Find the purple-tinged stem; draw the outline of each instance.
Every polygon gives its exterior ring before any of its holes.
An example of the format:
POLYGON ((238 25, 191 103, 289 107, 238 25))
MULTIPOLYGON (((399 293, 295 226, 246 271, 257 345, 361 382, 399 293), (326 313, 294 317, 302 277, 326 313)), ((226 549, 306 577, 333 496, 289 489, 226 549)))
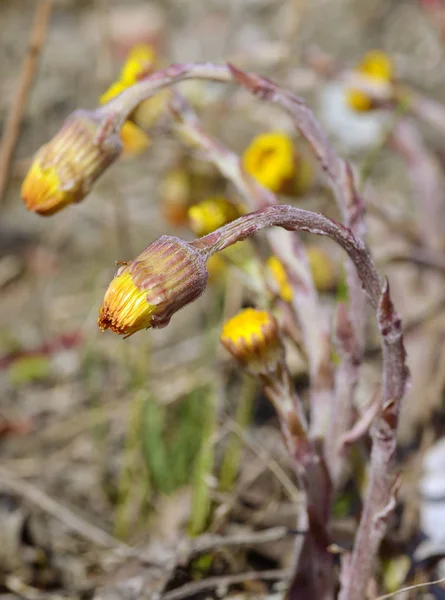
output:
MULTIPOLYGON (((307 140, 327 177, 327 181, 332 190, 343 218, 344 224, 358 236, 364 238, 366 231, 364 220, 364 202, 356 190, 350 165, 337 155, 311 111, 303 100, 288 90, 284 90, 275 83, 263 77, 253 74, 245 73, 230 65, 233 75, 245 88, 259 98, 276 104, 283 108, 291 117, 299 133, 307 140)), ((351 310, 351 317, 359 346, 363 348, 365 328, 365 301, 355 269, 348 262, 347 267, 347 273, 351 310)))
POLYGON ((300 525, 307 524, 308 531, 296 554, 296 565, 288 596, 289 600, 311 600, 315 598, 327 600, 332 598, 335 580, 332 557, 328 549, 330 543, 329 522, 331 503, 331 485, 326 465, 320 445, 308 435, 308 428, 304 418, 303 404, 294 390, 292 378, 284 361, 273 375, 261 377, 265 393, 276 408, 284 440, 294 468, 299 485, 305 495, 306 515, 300 515, 300 525))
MULTIPOLYGON (((320 305, 319 298, 314 285, 307 255, 298 235, 294 232, 286 232, 282 230, 268 230, 266 236, 273 251, 280 260, 286 270, 293 293, 292 305, 296 318, 302 329, 309 361, 309 368, 311 380, 311 432, 314 437, 324 437, 331 414, 332 402, 332 377, 330 359, 330 346, 327 319, 320 305)), ((203 150, 206 157, 216 165, 224 176, 231 181, 245 199, 251 211, 278 204, 278 199, 271 191, 263 187, 244 171, 239 157, 219 141, 208 134, 203 128, 197 116, 182 95, 176 93, 169 107, 177 124, 178 133, 189 143, 203 150)))
POLYGON ((337 312, 336 333, 337 347, 341 357, 341 361, 335 372, 335 387, 334 404, 332 414, 331 424, 327 438, 327 444, 326 455, 334 487, 339 485, 344 470, 345 454, 340 445, 340 441, 351 428, 353 421, 354 397, 358 380, 358 369, 360 362, 360 351, 356 343, 353 329, 344 304, 340 303, 337 312))
POLYGON ((383 365, 383 387, 382 404, 376 425, 372 429, 373 441, 370 466, 370 480, 354 548, 350 559, 345 559, 341 575, 342 586, 340 600, 362 600, 365 596, 366 588, 372 574, 374 563, 380 543, 387 528, 388 519, 395 505, 394 490, 397 481, 396 462, 397 425, 401 399, 404 395, 408 373, 406 366, 401 323, 391 301, 388 281, 381 290, 380 280, 369 253, 364 243, 345 227, 319 214, 289 206, 279 205, 246 215, 210 234, 193 242, 193 246, 208 254, 212 254, 248 237, 265 227, 280 226, 290 230, 298 230, 328 236, 345 249, 356 268, 363 286, 376 313, 382 341, 383 365))
POLYGON ((405 392, 408 375, 400 318, 394 309, 390 296, 389 285, 386 281, 380 298, 377 315, 382 342, 383 362, 383 400, 378 420, 372 428, 372 447, 369 474, 370 478, 364 505, 352 555, 344 560, 341 575, 342 588, 338 600, 363 600, 366 596, 367 586, 371 578, 378 549, 387 529, 388 521, 395 507, 395 496, 398 474, 396 468, 397 427, 401 400, 405 392))
MULTIPOLYGON (((387 284, 381 294, 379 278, 369 253, 361 238, 364 231, 363 218, 363 203, 355 190, 350 167, 335 154, 310 110, 302 100, 267 80, 223 65, 201 64, 171 65, 143 80, 100 109, 104 117, 114 114, 124 122, 138 104, 164 87, 192 78, 211 79, 224 82, 237 80, 258 97, 279 104, 291 115, 299 131, 308 141, 327 176, 327 180, 342 211, 346 227, 315 213, 287 206, 272 206, 260 212, 249 214, 192 244, 209 255, 247 237, 264 227, 277 226, 330 237, 346 250, 356 269, 361 285, 365 290, 373 307, 377 311, 382 340, 383 357, 384 389, 381 414, 373 433, 369 487, 353 553, 350 561, 345 561, 342 576, 341 600, 363 600, 380 542, 386 529, 388 516, 394 505, 396 431, 400 401, 403 395, 407 377, 400 321, 393 308, 387 284)), ((357 279, 349 281, 353 323, 358 342, 362 345, 364 328, 364 305, 357 279)))
MULTIPOLYGON (((99 109, 104 115, 117 114, 123 123, 142 101, 152 96, 161 89, 188 79, 207 79, 223 82, 236 82, 241 84, 249 91, 260 98, 278 104, 290 114, 298 131, 306 138, 326 175, 343 216, 344 223, 357 235, 362 236, 364 232, 364 204, 355 188, 350 166, 336 154, 312 113, 303 100, 269 80, 250 73, 244 72, 230 65, 207 63, 172 64, 148 76, 99 109)), ((350 291, 351 314, 358 341, 362 348, 364 338, 365 315, 363 294, 354 270, 348 267, 347 272, 350 291)))
POLYGON ((292 231, 303 231, 318 235, 329 237, 339 244, 347 253, 358 271, 362 285, 368 296, 372 306, 375 310, 378 305, 380 294, 380 280, 368 250, 364 243, 347 228, 340 224, 318 213, 285 205, 270 206, 262 211, 247 214, 209 234, 192 242, 195 247, 212 254, 247 238, 264 228, 276 226, 292 231))

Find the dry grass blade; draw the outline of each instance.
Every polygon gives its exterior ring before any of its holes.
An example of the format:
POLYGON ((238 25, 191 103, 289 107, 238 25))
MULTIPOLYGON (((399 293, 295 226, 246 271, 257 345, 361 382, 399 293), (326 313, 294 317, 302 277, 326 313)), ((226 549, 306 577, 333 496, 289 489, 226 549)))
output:
POLYGON ((439 579, 421 583, 401 588, 397 591, 382 595, 377 597, 376 600, 387 600, 390 598, 394 598, 400 594, 420 589, 439 584, 445 582, 445 577, 439 579))
POLYGON ((70 510, 53 499, 44 492, 33 485, 20 479, 9 473, 7 469, 0 467, 0 485, 4 486, 24 499, 36 506, 41 510, 64 523, 67 528, 76 533, 83 538, 99 546, 117 550, 121 550, 126 554, 131 553, 131 548, 91 523, 85 521, 70 510))
POLYGON ((9 176, 9 167, 18 137, 21 119, 33 81, 38 61, 45 39, 47 27, 52 12, 53 4, 53 0, 41 0, 37 6, 28 50, 23 63, 16 95, 13 97, 5 125, 0 147, 0 206, 3 198, 9 176))
POLYGON ((162 600, 181 600, 187 598, 194 598, 201 592, 221 587, 225 587, 250 581, 261 580, 283 580, 289 577, 291 573, 287 570, 277 569, 278 570, 258 571, 253 571, 234 575, 211 577, 204 580, 190 583, 184 585, 178 589, 163 593, 162 600))

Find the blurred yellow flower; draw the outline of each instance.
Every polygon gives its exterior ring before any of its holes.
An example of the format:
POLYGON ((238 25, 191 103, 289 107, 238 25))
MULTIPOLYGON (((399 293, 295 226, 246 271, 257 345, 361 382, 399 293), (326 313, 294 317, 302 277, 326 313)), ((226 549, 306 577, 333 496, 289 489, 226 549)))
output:
POLYGON ((279 329, 277 321, 270 313, 252 308, 243 310, 225 323, 222 330, 220 338, 221 342, 234 357, 239 362, 252 374, 267 374, 275 370, 283 357, 283 349, 279 334, 279 329))
POLYGON ((123 82, 119 80, 112 83, 108 89, 102 94, 99 100, 100 104, 105 104, 123 92, 129 86, 123 83, 123 82))
POLYGON ((271 256, 267 261, 266 265, 268 270, 272 277, 273 282, 277 289, 278 294, 282 300, 288 302, 292 302, 293 293, 285 270, 283 265, 279 259, 275 256, 271 256))
POLYGON ((156 53, 153 47, 147 44, 138 44, 131 49, 128 55, 119 77, 120 81, 128 86, 134 84, 137 80, 153 71, 156 65, 157 59, 156 53))
POLYGON ((361 73, 372 78, 384 81, 389 81, 392 79, 394 72, 393 63, 387 54, 380 50, 372 50, 365 54, 357 69, 361 73))
POLYGON ((246 171, 265 187, 275 192, 283 191, 296 172, 296 164, 294 147, 292 141, 288 135, 282 132, 269 132, 256 136, 244 152, 242 162, 246 171))
POLYGON ((161 183, 159 187, 159 202, 162 215, 169 224, 175 227, 188 224, 188 211, 192 198, 192 180, 190 170, 183 166, 177 166, 168 171, 161 183))
MULTIPOLYGON (((134 46, 128 55, 125 63, 120 73, 118 80, 111 84, 107 91, 100 97, 100 103, 104 104, 110 101, 129 87, 135 84, 138 80, 152 72, 156 65, 156 55, 154 49, 148 45, 142 44, 134 46)), ((129 156, 133 156, 141 154, 149 147, 150 141, 149 136, 139 127, 131 121, 127 121, 124 125, 121 131, 121 137, 124 147, 124 153, 129 156)), ((141 123, 144 127, 148 128, 159 115, 162 108, 162 103, 160 103, 160 97, 156 96, 145 101, 135 110, 135 120, 141 123)))
POLYGON ((228 266, 226 261, 221 254, 223 253, 218 253, 213 255, 208 259, 207 264, 207 269, 209 276, 209 283, 215 283, 224 279, 227 274, 228 266))
MULTIPOLYGON (((374 50, 365 54, 365 55, 355 71, 359 74, 373 82, 389 83, 393 76, 394 71, 392 61, 383 51, 378 50, 374 50)), ((362 90, 352 88, 346 90, 348 106, 357 111, 367 111, 373 108, 373 100, 362 90)))
POLYGON ((317 246, 311 246, 307 248, 307 255, 315 287, 320 292, 328 292, 333 290, 336 284, 337 278, 335 266, 330 256, 321 248, 317 246))
POLYGON ((120 133, 120 137, 123 144, 124 150, 127 156, 136 156, 146 151, 149 147, 151 143, 150 138, 145 132, 131 121, 126 121, 122 127, 120 133))
POLYGON ((232 203, 223 196, 217 196, 208 198, 192 206, 188 210, 189 226, 193 233, 198 237, 206 235, 214 231, 218 228, 234 220, 241 214, 232 203))
MULTIPOLYGON (((306 250, 309 265, 315 288, 320 292, 327 292, 332 291, 335 287, 337 279, 335 266, 329 255, 321 248, 317 246, 309 246, 306 250)), ((267 261, 266 266, 271 276, 274 285, 280 298, 287 302, 291 302, 293 295, 292 289, 284 267, 280 260, 275 256, 271 256, 267 261)))

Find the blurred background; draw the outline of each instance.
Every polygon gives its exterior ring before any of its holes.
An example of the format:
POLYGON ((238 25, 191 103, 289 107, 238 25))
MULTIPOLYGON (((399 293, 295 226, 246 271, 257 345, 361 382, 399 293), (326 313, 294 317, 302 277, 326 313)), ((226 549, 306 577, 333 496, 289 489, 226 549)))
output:
MULTIPOLYGON (((168 328, 139 333, 126 340, 97 328, 97 312, 117 262, 132 259, 157 236, 168 233, 193 240, 186 216, 188 206, 206 197, 235 194, 199 152, 188 147, 174 132, 169 117, 162 113, 152 125, 146 151, 123 157, 102 177, 86 200, 47 219, 27 211, 20 198, 20 187, 34 153, 58 131, 66 117, 77 108, 93 108, 118 75, 133 45, 150 45, 156 53, 156 68, 174 62, 227 61, 270 77, 305 98, 327 130, 335 146, 361 174, 368 211, 369 242, 381 272, 389 273, 394 300, 404 322, 412 382, 401 420, 400 442, 406 473, 401 492, 400 522, 393 548, 387 590, 404 582, 414 564, 436 564, 445 552, 444 455, 440 448, 431 485, 439 512, 431 518, 438 532, 434 541, 419 523, 422 501, 420 480, 425 453, 442 437, 445 423, 442 401, 445 384, 445 257, 443 239, 443 169, 445 157, 444 130, 419 120, 394 143, 390 135, 406 114, 398 108, 348 116, 336 109, 335 88, 342 72, 355 68, 369 50, 380 49, 392 60, 395 80, 434 102, 444 102, 445 8, 439 0, 193 0, 53 0, 40 42, 40 55, 25 102, 9 165, 1 164, 6 182, 0 205, 0 598, 152 598, 156 590, 197 579, 204 573, 225 574, 236 564, 249 568, 287 568, 292 556, 292 538, 209 559, 209 553, 180 562, 172 549, 189 533, 234 533, 295 523, 295 488, 272 410, 251 382, 240 377, 217 340, 222 320, 253 301, 237 269, 226 265, 201 299, 174 316, 168 328), (228 460, 238 476, 220 474, 231 439, 239 440, 228 460), (127 544, 140 544, 157 567, 130 555, 127 544), (134 595, 117 585, 130 580, 148 595, 134 595), (241 396, 253 402, 244 418, 236 411, 241 396), (435 545, 414 554, 424 539, 435 545)), ((288 117, 231 86, 194 81, 180 86, 209 131, 241 156, 255 135, 268 131, 286 130, 306 157, 308 148, 296 137, 288 117)), ((4 131, 19 90, 39 2, 35 0, 0 0, 0 131, 4 131)), ((342 257, 332 245, 314 241, 322 253, 320 292, 328 309, 334 305, 342 286, 342 257)), ((339 218, 314 161, 310 163, 314 180, 304 194, 286 201, 339 218)), ((380 378, 377 339, 372 327, 359 392, 367 399, 380 378)), ((350 499, 345 491, 339 509, 339 542, 351 544, 350 499)), ((298 388, 304 396, 308 374, 300 356, 289 353, 298 388)), ((262 597, 270 588, 260 584, 240 597, 262 597)))

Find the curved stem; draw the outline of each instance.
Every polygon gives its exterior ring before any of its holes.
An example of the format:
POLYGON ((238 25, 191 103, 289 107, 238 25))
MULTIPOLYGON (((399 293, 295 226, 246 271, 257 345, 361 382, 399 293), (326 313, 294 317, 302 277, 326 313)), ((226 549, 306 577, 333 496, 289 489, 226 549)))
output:
POLYGON ((277 205, 245 215, 210 234, 193 242, 194 247, 213 254, 249 237, 258 231, 268 227, 279 226, 289 230, 296 230, 329 237, 339 244, 347 253, 355 266, 363 287, 367 294, 373 308, 377 309, 381 293, 381 285, 379 277, 369 252, 362 240, 354 235, 351 230, 336 222, 318 213, 285 205, 277 205))
POLYGON ((344 563, 341 576, 342 581, 341 600, 363 600, 379 545, 387 527, 387 519, 394 506, 394 487, 397 477, 394 468, 398 414, 406 383, 407 374, 400 320, 392 305, 388 285, 381 289, 381 283, 368 249, 361 239, 365 232, 363 217, 364 209, 363 202, 355 188, 350 166, 335 153, 311 111, 301 99, 266 79, 253 74, 243 72, 229 65, 207 64, 172 65, 139 82, 99 110, 104 117, 114 115, 118 125, 124 122, 138 105, 161 89, 184 80, 195 78, 227 82, 236 81, 257 97, 280 105, 292 118, 296 127, 309 143, 324 172, 342 213, 346 227, 319 214, 287 206, 273 206, 245 216, 191 244, 208 256, 245 238, 266 227, 279 226, 289 230, 299 230, 330 237, 346 251, 354 266, 348 277, 351 291, 352 319, 359 347, 363 344, 365 318, 363 298, 360 287, 364 288, 377 315, 380 330, 383 355, 383 397, 381 411, 373 432, 373 446, 370 468, 370 482, 351 560, 344 563))

